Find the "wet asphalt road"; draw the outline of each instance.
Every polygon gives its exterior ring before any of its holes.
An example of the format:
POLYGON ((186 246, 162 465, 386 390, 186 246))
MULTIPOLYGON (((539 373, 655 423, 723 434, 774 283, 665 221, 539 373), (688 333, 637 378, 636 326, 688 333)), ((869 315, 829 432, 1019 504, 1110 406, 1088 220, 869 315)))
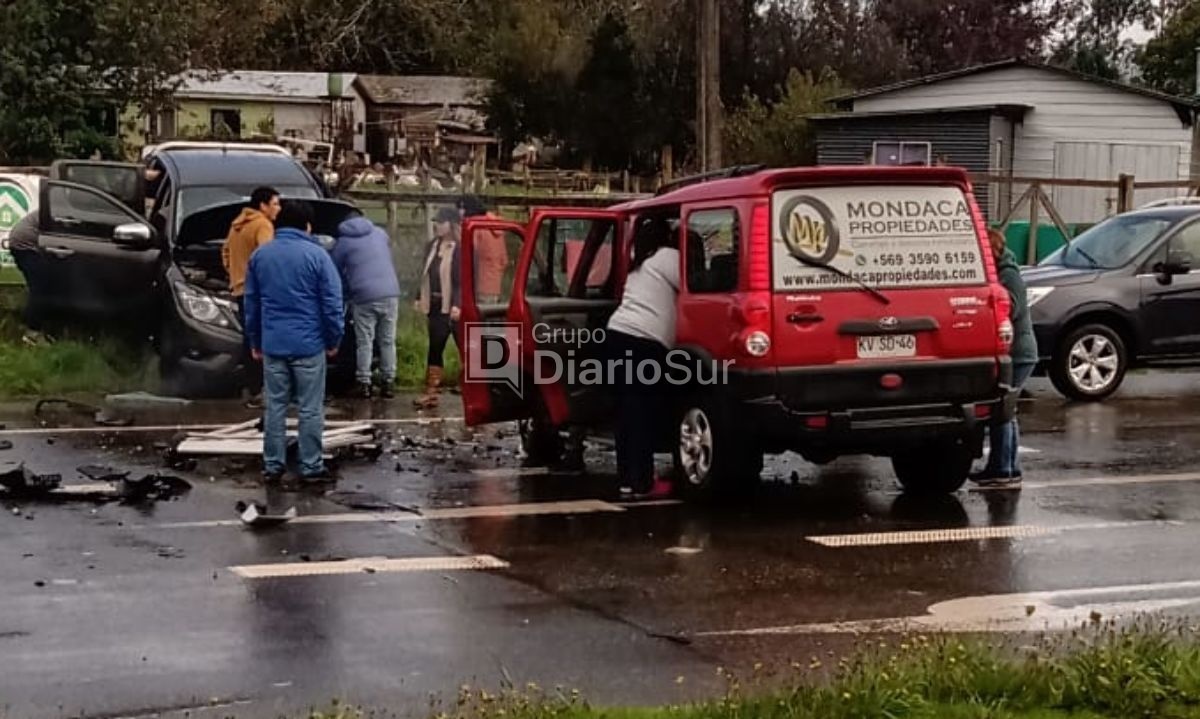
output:
MULTIPOLYGON (((397 454, 345 465, 338 489, 380 506, 373 510, 347 508, 347 497, 272 492, 272 509, 294 506, 305 519, 270 531, 241 528, 233 504, 265 497, 253 472, 213 459, 182 475, 195 487, 181 499, 139 507, 84 502, 5 502, 0 521, 0 716, 275 716, 342 699, 407 715, 424 715, 434 695, 451 702, 459 686, 537 685, 579 690, 597 703, 672 702, 720 693, 719 666, 749 672, 755 663, 804 666, 852 648, 863 632, 1022 630, 1071 624, 1095 611, 1107 617, 1155 609, 1174 616, 1200 615, 1200 373, 1136 374, 1119 397, 1102 405, 1067 405, 1041 382, 1023 412, 1025 487, 1021 492, 968 492, 937 500, 914 500, 898 493, 886 460, 849 458, 820 469, 789 456, 768 460, 763 490, 747 505, 703 509, 675 504, 621 505, 612 497, 611 455, 591 448, 587 475, 546 475, 520 470, 510 427, 470 432, 454 421, 418 425, 402 405, 347 405, 342 415, 399 420, 386 426, 397 454), (372 559, 348 574, 315 574, 358 558, 409 560, 388 565, 372 559), (479 556, 497 568, 475 569, 446 565, 479 556)), ((0 461, 23 460, 39 472, 61 472, 67 484, 87 484, 74 468, 101 463, 139 474, 162 467, 154 446, 172 432, 12 432, 38 426, 28 406, 0 411, 14 449, 0 452, 0 461)), ((250 418, 246 409, 222 405, 172 413, 138 413, 138 424, 230 422, 250 418)), ((64 411, 43 417, 52 427, 89 424, 64 411)), ((457 415, 457 399, 448 396, 443 415, 457 415)))

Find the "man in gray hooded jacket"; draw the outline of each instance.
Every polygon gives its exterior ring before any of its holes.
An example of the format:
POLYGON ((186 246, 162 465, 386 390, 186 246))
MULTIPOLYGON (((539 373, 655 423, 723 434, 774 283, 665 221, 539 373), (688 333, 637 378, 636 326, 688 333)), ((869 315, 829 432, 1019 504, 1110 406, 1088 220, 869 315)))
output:
POLYGON ((345 295, 351 306, 351 317, 355 331, 357 344, 356 373, 359 395, 364 398, 372 397, 372 364, 375 346, 378 340, 380 360, 380 397, 393 398, 397 367, 396 334, 400 289, 387 234, 379 227, 363 217, 356 216, 341 223, 332 257, 342 277, 345 295))

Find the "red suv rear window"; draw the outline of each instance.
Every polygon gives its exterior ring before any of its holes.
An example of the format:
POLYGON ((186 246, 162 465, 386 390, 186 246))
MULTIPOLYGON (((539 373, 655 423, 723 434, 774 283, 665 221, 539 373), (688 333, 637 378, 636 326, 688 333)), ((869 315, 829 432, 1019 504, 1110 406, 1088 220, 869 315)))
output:
POLYGON ((819 291, 856 288, 855 283, 819 265, 829 265, 849 273, 865 283, 883 289, 897 289, 948 286, 981 285, 987 283, 984 262, 966 196, 958 187, 918 185, 874 185, 866 186, 815 187, 776 191, 772 197, 773 286, 775 291, 819 291))

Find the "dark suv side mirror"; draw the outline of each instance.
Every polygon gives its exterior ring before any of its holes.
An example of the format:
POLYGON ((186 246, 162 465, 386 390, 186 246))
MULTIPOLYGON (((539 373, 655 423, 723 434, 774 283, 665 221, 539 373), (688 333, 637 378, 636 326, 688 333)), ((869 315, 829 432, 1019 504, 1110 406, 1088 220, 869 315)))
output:
POLYGON ((113 231, 113 244, 132 249, 148 249, 153 246, 154 236, 154 230, 148 225, 141 223, 134 222, 116 226, 113 231))

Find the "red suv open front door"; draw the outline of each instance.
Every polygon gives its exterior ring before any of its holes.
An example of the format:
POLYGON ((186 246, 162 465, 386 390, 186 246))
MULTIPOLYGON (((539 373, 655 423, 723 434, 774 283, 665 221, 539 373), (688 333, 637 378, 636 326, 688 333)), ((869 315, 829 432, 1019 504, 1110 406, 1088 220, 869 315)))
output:
POLYGON ((522 340, 526 372, 543 404, 547 419, 554 425, 591 422, 606 415, 604 384, 582 374, 591 361, 601 361, 603 330, 619 302, 617 290, 624 265, 619 260, 621 213, 603 210, 565 208, 535 211, 526 231, 527 238, 513 295, 524 330, 522 340))

